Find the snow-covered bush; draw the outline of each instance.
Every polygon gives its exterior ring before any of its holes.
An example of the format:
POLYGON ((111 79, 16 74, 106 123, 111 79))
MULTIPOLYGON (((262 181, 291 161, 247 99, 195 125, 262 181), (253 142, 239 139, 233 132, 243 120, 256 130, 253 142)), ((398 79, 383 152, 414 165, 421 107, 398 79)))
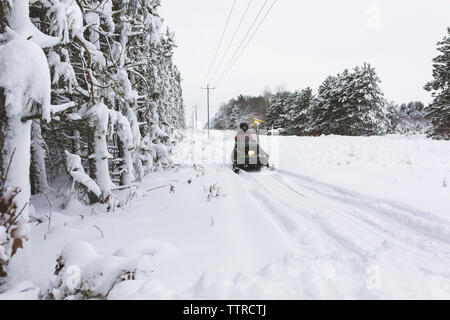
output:
POLYGON ((44 293, 44 298, 51 299, 107 299, 110 293, 123 282, 136 282, 138 283, 148 281, 152 272, 151 259, 170 254, 176 249, 167 244, 153 240, 143 240, 137 243, 133 243, 117 251, 114 255, 108 256, 98 254, 90 244, 85 242, 75 242, 65 247, 58 259, 55 271, 55 276, 49 289, 44 293))

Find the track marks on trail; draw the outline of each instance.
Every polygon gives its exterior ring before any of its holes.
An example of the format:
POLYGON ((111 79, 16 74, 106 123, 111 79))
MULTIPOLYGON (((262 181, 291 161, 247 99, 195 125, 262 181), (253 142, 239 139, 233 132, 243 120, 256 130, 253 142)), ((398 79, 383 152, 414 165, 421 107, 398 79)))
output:
POLYGON ((358 255, 365 257, 376 251, 387 244, 409 252, 433 259, 450 259, 450 240, 448 223, 441 221, 430 214, 407 208, 406 206, 363 195, 337 187, 331 186, 315 181, 310 178, 292 174, 284 170, 268 175, 244 174, 243 178, 252 197, 264 204, 265 210, 271 213, 287 232, 299 240, 305 237, 305 233, 314 233, 310 238, 315 240, 315 246, 323 249, 335 251, 337 244, 358 255))

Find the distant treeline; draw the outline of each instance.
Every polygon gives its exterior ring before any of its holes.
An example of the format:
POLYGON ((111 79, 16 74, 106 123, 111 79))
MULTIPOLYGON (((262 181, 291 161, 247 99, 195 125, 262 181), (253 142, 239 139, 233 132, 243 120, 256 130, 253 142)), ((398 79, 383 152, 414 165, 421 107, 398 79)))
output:
POLYGON ((265 115, 269 105, 269 96, 260 96, 254 97, 241 95, 236 98, 231 99, 228 103, 223 104, 212 120, 211 126, 216 129, 222 130, 225 129, 233 129, 238 128, 241 122, 251 122, 254 117, 261 120, 265 120, 265 115))
POLYGON ((313 135, 331 134, 356 136, 367 135, 376 135, 394 133, 410 134, 415 133, 423 133, 430 124, 425 118, 425 105, 421 102, 412 102, 405 104, 397 105, 386 100, 379 86, 380 81, 374 69, 369 64, 365 64, 361 67, 356 67, 351 71, 347 70, 335 76, 328 77, 319 88, 316 95, 311 88, 293 92, 282 90, 275 94, 268 92, 258 97, 240 96, 223 105, 213 119, 212 126, 216 129, 236 129, 241 122, 250 122, 254 117, 263 120, 266 129, 283 128, 283 134, 290 135, 313 135))
POLYGON ((445 38, 437 44, 440 54, 433 61, 433 80, 425 85, 425 89, 433 94, 433 102, 426 107, 422 102, 412 102, 398 105, 386 99, 379 86, 380 80, 372 66, 366 63, 362 65, 327 78, 323 82, 316 93, 310 88, 292 92, 281 89, 276 93, 271 93, 267 91, 262 95, 257 97, 241 96, 222 105, 212 121, 212 127, 219 129, 236 129, 240 122, 250 122, 254 117, 263 120, 266 128, 283 128, 286 135, 315 135, 330 134, 357 136, 380 135, 398 133, 403 134, 426 133, 434 139, 450 140, 450 27, 445 38))

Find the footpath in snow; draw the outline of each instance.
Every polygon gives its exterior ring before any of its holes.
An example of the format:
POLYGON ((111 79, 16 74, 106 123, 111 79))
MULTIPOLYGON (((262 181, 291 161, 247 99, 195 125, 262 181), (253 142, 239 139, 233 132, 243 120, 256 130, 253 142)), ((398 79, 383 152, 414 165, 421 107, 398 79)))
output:
POLYGON ((99 207, 84 207, 76 203, 68 203, 63 211, 55 198, 52 211, 43 195, 33 199, 37 215, 52 215, 51 224, 43 223, 33 227, 33 283, 55 297, 66 297, 89 287, 84 297, 105 297, 112 299, 348 299, 379 298, 395 299, 420 298, 449 299, 450 295, 450 147, 449 142, 434 142, 421 137, 404 137, 396 136, 365 138, 333 137, 302 138, 298 137, 266 137, 262 143, 271 155, 277 170, 234 174, 230 168, 230 156, 234 141, 234 132, 213 131, 210 141, 204 131, 194 134, 187 130, 186 137, 173 153, 179 168, 147 176, 137 191, 122 191, 120 197, 125 205, 107 213, 99 207), (60 279, 54 280, 56 261, 62 252, 63 263, 58 264, 60 279), (70 282, 72 275, 78 275, 80 281, 70 282))

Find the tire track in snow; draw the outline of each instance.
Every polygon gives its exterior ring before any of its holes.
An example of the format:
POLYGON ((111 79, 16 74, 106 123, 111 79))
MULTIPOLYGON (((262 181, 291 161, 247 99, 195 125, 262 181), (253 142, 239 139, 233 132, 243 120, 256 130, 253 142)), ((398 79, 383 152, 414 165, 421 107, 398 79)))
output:
MULTIPOLYGON (((415 244, 422 248, 423 250, 440 248, 444 250, 446 257, 450 258, 450 226, 447 222, 435 217, 428 213, 408 208, 408 207, 375 197, 362 195, 345 189, 316 182, 311 186, 312 179, 306 177, 304 180, 298 175, 290 173, 290 177, 298 178, 301 184, 294 184, 299 188, 306 188, 315 193, 342 203, 355 209, 357 213, 357 218, 361 219, 375 226, 380 226, 380 221, 384 222, 385 227, 389 227, 392 229, 387 229, 383 228, 383 231, 391 233, 392 236, 404 242, 416 238, 415 244), (398 234, 398 229, 401 229, 402 234, 398 234), (331 189, 330 193, 324 192, 331 189)), ((351 214, 352 210, 343 210, 342 213, 347 214, 351 214)), ((281 174, 277 179, 286 180, 281 174)), ((282 183, 287 184, 284 180, 282 183)))
MULTIPOLYGON (((400 212, 394 215, 400 219, 399 223, 409 222, 409 225, 413 225, 419 228, 422 228, 421 232, 434 231, 428 235, 433 236, 436 230, 445 242, 450 242, 450 225, 449 221, 440 218, 424 211, 415 209, 406 205, 385 199, 378 198, 374 196, 366 195, 345 189, 344 188, 327 184, 317 181, 311 178, 284 170, 279 170, 284 175, 280 175, 281 179, 287 177, 296 179, 300 181, 300 186, 309 188, 309 189, 328 197, 333 197, 337 200, 345 201, 352 204, 351 200, 355 203, 359 202, 373 209, 377 210, 381 209, 373 204, 375 203, 389 207, 382 213, 388 210, 400 212), (325 189, 330 192, 325 193, 325 189)), ((390 214, 386 216, 392 217, 390 214)), ((294 185, 299 186, 299 184, 294 185)))
MULTIPOLYGON (((250 175, 246 175, 252 180, 252 188, 249 193, 258 201, 263 202, 270 213, 275 216, 282 225, 286 231, 296 238, 300 235, 303 236, 307 233, 314 239, 305 244, 313 247, 320 254, 327 254, 331 253, 336 254, 343 251, 339 249, 343 247, 352 253, 362 257, 367 257, 373 249, 381 246, 382 242, 381 236, 373 240, 369 248, 365 247, 360 243, 354 241, 347 230, 343 230, 342 226, 333 225, 323 213, 317 211, 306 199, 310 198, 303 194, 299 196, 298 192, 292 192, 292 188, 287 188, 276 180, 272 178, 265 184, 260 181, 261 180, 250 175), (270 192, 270 201, 265 193, 270 192), (280 197, 274 197, 278 192, 280 197), (256 184, 260 188, 254 188, 256 184), (291 201, 286 201, 290 198, 291 201)), ((315 206, 320 205, 316 201, 315 206)))
MULTIPOLYGON (((311 187, 308 182, 288 183, 283 175, 275 173, 268 179, 263 176, 250 175, 244 175, 253 181, 253 185, 258 185, 259 191, 252 190, 251 194, 259 199, 264 199, 264 190, 270 191, 271 200, 269 206, 273 213, 274 201, 289 209, 289 213, 285 209, 283 214, 277 213, 277 218, 283 215, 282 219, 287 230, 291 232, 296 228, 291 225, 296 223, 292 218, 287 220, 286 216, 294 214, 312 218, 323 231, 335 241, 351 251, 360 255, 365 256, 381 247, 385 241, 401 249, 433 258, 449 258, 449 244, 441 234, 436 237, 429 232, 429 227, 424 230, 418 229, 422 224, 411 226, 395 219, 389 219, 389 209, 380 209, 371 203, 367 204, 371 199, 364 198, 357 201, 347 199, 335 190, 331 194, 324 191, 329 186, 318 183, 311 187)), ((394 218, 399 216, 393 213, 394 218)), ((397 210, 396 206, 391 210, 397 210)), ((378 203, 385 204, 379 200, 378 203)))

